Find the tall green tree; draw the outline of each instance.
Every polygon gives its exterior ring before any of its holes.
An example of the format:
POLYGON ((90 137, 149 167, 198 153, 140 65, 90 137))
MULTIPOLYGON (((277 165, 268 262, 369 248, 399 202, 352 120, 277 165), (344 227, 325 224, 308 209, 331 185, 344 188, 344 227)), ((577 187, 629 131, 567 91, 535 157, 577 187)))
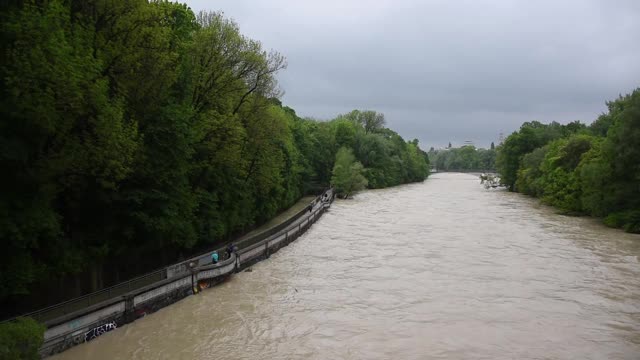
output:
POLYGON ((114 237, 115 224, 100 215, 112 211, 118 198, 118 187, 131 172, 134 157, 139 148, 137 123, 125 115, 125 99, 112 91, 110 78, 105 74, 106 66, 92 49, 94 30, 74 21, 69 7, 58 1, 51 1, 38 6, 30 2, 9 12, 2 24, 2 37, 10 39, 4 46, 5 60, 0 67, 2 81, 1 118, 2 169, 11 176, 2 178, 4 190, 0 204, 3 222, 0 239, 12 249, 4 254, 0 295, 23 294, 28 292, 27 287, 38 278, 57 273, 77 273, 89 263, 99 262, 109 250, 109 239, 114 237))
POLYGON ((507 184, 514 184, 513 189, 535 196, 567 213, 578 214, 587 214, 604 218, 605 224, 622 228, 630 232, 640 232, 640 160, 640 88, 607 104, 608 112, 599 116, 588 128, 578 122, 572 122, 566 125, 552 124, 525 123, 518 132, 513 133, 498 150, 498 168, 507 184), (512 183, 514 171, 518 178, 512 183))
POLYGON ((437 150, 430 151, 431 161, 435 164, 437 169, 445 171, 462 171, 467 170, 480 171, 491 171, 496 169, 496 150, 477 148, 473 146, 467 145, 459 148, 453 148, 436 151, 437 150))
POLYGON ((600 117, 595 123, 611 123, 601 147, 590 153, 581 170, 585 192, 584 199, 587 209, 593 213, 607 216, 606 223, 618 227, 622 227, 629 232, 640 232, 640 169, 640 89, 636 89, 630 94, 621 97, 612 102, 608 103, 609 113, 600 117))
POLYGON ((384 115, 371 110, 357 110, 327 122, 299 118, 293 109, 283 106, 276 74, 286 67, 285 57, 242 34, 237 23, 218 12, 194 13, 188 6, 164 0, 53 0, 5 2, 1 7, 0 124, 0 168, 5 176, 0 179, 0 239, 5 247, 0 257, 0 310, 5 316, 43 306, 114 284, 210 248, 255 227, 310 193, 316 193, 331 184, 337 152, 344 146, 355 155, 355 162, 347 168, 354 176, 350 189, 361 188, 363 176, 371 180, 370 187, 384 187, 427 178, 428 158, 415 142, 408 142, 385 126, 384 115))
POLYGON ((554 122, 548 125, 543 124, 537 121, 523 123, 519 131, 515 132, 506 138, 504 142, 499 146, 496 161, 496 166, 498 171, 501 175, 501 180, 511 191, 515 191, 515 185, 517 178, 517 172, 521 164, 523 156, 537 148, 543 146, 553 140, 563 137, 565 133, 563 126, 558 123, 554 122))
POLYGON ((337 151, 335 164, 333 169, 332 184, 335 188, 337 194, 344 198, 348 198, 355 193, 365 188, 367 184, 367 179, 363 176, 364 169, 361 163, 356 160, 351 149, 344 147, 337 151))

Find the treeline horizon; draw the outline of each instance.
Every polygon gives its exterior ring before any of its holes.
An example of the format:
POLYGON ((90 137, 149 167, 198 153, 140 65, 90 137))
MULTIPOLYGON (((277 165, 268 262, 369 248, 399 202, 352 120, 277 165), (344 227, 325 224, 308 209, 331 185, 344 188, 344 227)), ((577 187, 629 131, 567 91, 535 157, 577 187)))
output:
POLYGON ((306 194, 314 194, 331 184, 336 156, 340 149, 351 153, 362 168, 358 170, 372 189, 425 180, 429 172, 428 157, 415 140, 407 141, 385 126, 384 114, 358 109, 325 122, 299 118, 293 109, 282 105, 276 74, 287 66, 285 58, 277 52, 264 50, 262 44, 241 34, 237 23, 218 12, 193 13, 187 5, 165 1, 129 0, 13 1, 2 4, 0 32, 3 42, 0 137, 2 178, 0 239, 5 246, 0 258, 0 301, 5 317, 87 293, 179 260, 199 249, 209 248, 256 227, 292 205, 306 194))
POLYGON ((640 87, 631 93, 606 103, 608 111, 600 116, 588 126, 577 121, 564 125, 554 122, 546 125, 536 121, 524 123, 519 130, 513 133, 498 147, 497 166, 502 181, 510 190, 541 198, 544 203, 554 206, 563 213, 573 215, 587 215, 602 218, 606 225, 623 229, 628 232, 640 233, 640 87))
POLYGON ((496 150, 493 141, 488 149, 482 148, 478 148, 473 145, 463 145, 457 148, 452 147, 450 142, 448 147, 443 149, 435 149, 431 147, 428 153, 430 162, 438 171, 442 170, 446 171, 463 170, 473 170, 492 171, 496 170, 496 150))

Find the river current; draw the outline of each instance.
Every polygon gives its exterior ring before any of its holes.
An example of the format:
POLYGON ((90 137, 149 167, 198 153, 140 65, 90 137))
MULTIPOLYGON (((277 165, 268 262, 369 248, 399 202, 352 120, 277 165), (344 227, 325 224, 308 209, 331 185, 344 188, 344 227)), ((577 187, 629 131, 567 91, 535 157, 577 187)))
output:
POLYGON ((534 199, 500 190, 484 189, 475 175, 446 173, 434 175, 422 183, 360 193, 352 200, 334 202, 330 210, 302 237, 246 272, 235 274, 227 281, 54 357, 54 359, 311 359, 640 359, 640 237, 604 227, 595 219, 561 216, 534 199))

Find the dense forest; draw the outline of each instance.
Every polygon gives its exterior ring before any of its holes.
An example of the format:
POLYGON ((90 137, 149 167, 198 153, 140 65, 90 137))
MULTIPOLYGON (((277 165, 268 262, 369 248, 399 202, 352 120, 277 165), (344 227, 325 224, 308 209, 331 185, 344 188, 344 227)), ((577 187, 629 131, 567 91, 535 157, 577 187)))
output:
POLYGON ((0 166, 3 173, 0 197, 0 302, 5 316, 89 292, 157 268, 242 233, 272 217, 307 194, 315 193, 334 182, 345 196, 365 185, 376 188, 423 180, 428 176, 428 157, 415 140, 407 142, 385 126, 384 115, 371 111, 353 111, 326 122, 300 118, 291 108, 282 105, 276 74, 287 66, 285 58, 277 52, 264 50, 262 44, 241 34, 237 23, 217 12, 193 13, 186 5, 160 0, 87 0, 13 1, 2 3, 0 34, 2 40, 0 128, 0 166))
POLYGON ((589 126, 577 122, 561 125, 555 122, 547 125, 536 122, 525 122, 519 130, 510 135, 498 148, 497 165, 503 181, 511 190, 541 198, 543 202, 556 207, 566 214, 585 214, 603 218, 606 225, 622 228, 629 232, 640 233, 640 88, 607 104, 608 112, 603 114, 589 126))
POLYGON ((497 168, 495 167, 496 157, 496 152, 494 143, 491 143, 490 149, 477 148, 472 145, 465 145, 458 148, 454 148, 450 146, 444 149, 437 149, 431 148, 428 153, 429 158, 432 166, 439 171, 493 171, 497 168))

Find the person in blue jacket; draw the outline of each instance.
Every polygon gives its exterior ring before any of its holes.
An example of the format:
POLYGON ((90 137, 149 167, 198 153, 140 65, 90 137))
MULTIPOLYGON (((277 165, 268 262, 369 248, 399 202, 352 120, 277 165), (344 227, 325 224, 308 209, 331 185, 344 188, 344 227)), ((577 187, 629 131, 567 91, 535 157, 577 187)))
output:
POLYGON ((218 263, 219 257, 217 251, 214 251, 211 255, 212 262, 213 264, 217 264, 218 263))

